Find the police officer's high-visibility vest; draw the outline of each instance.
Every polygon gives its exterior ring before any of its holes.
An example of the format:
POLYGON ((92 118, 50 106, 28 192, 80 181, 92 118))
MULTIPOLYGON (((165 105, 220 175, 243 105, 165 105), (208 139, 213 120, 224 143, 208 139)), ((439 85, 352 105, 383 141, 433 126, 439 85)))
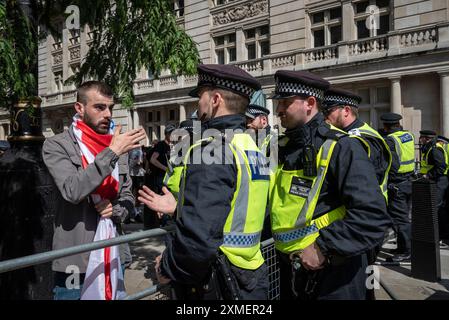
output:
POLYGON ((174 196, 177 200, 180 187, 180 182, 184 166, 182 165, 174 166, 174 165, 168 167, 164 177, 163 183, 170 191, 174 196))
POLYGON ((423 155, 421 163, 420 173, 422 174, 426 174, 435 166, 428 163, 428 158, 430 153, 434 147, 440 148, 439 149, 443 152, 445 160, 446 168, 443 174, 447 174, 449 170, 449 162, 448 153, 445 147, 439 142, 437 142, 434 146, 430 147, 428 151, 423 155))
POLYGON ((270 147, 270 144, 271 140, 276 136, 272 133, 269 133, 264 139, 260 147, 261 152, 266 156, 267 156, 268 151, 270 147))
MULTIPOLYGON (((331 127, 334 131, 339 133, 332 138, 327 138, 319 150, 316 159, 317 169, 317 173, 316 177, 308 177, 303 174, 303 169, 299 170, 285 170, 282 165, 277 169, 274 186, 270 192, 270 209, 271 215, 272 231, 276 249, 287 254, 303 249, 313 243, 319 235, 319 230, 326 227, 335 221, 344 218, 346 211, 343 205, 313 220, 313 215, 317 204, 323 183, 327 172, 334 148, 339 138, 349 135, 332 126, 331 127)), ((350 138, 357 138, 366 149, 368 147, 367 143, 360 137, 351 135, 350 138)))
MULTIPOLYGON (((234 161, 237 165, 237 179, 236 188, 231 203, 231 208, 226 220, 223 231, 223 243, 219 248, 227 257, 232 264, 241 268, 246 269, 254 270, 260 267, 264 261, 260 248, 260 240, 265 214, 268 196, 269 180, 269 171, 266 157, 262 154, 250 135, 243 133, 233 135, 231 142, 225 137, 222 143, 226 143, 232 153, 234 161)), ((182 208, 184 201, 184 195, 185 183, 188 183, 185 178, 190 157, 195 148, 199 148, 203 144, 212 143, 215 138, 211 138, 202 140, 191 146, 184 160, 185 163, 182 177, 178 205, 178 218, 181 218, 182 208)))
POLYGON ((358 135, 359 132, 362 137, 366 136, 374 138, 380 141, 383 146, 384 151, 388 156, 388 166, 385 172, 382 180, 379 186, 386 200, 388 201, 388 175, 391 167, 392 161, 392 157, 390 149, 388 145, 381 135, 374 129, 369 126, 368 124, 364 123, 364 125, 356 129, 349 131, 350 134, 358 135))
POLYGON ((398 131, 387 135, 392 138, 395 144, 395 150, 398 156, 400 162, 400 166, 397 173, 409 173, 414 171, 415 167, 415 155, 414 142, 414 138, 412 134, 406 131, 398 131))

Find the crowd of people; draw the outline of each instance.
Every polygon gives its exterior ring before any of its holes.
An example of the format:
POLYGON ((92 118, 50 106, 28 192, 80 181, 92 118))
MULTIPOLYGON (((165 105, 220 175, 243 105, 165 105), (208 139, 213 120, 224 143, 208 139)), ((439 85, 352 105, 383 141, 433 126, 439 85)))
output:
MULTIPOLYGON (((446 204, 449 162, 447 140, 430 130, 421 131, 420 143, 422 156, 420 173, 416 168, 414 135, 401 127, 399 114, 387 113, 380 117, 384 127, 377 131, 359 119, 360 97, 354 93, 330 86, 328 81, 310 72, 283 70, 276 72, 273 99, 284 133, 280 134, 269 126, 265 96, 257 79, 239 68, 229 65, 199 65, 198 70, 198 85, 188 94, 199 99, 197 112, 178 126, 166 125, 164 141, 153 141, 152 147, 140 147, 146 136, 142 128, 121 133, 121 126, 111 127, 113 94, 107 85, 98 81, 89 81, 78 88, 75 106, 77 114, 71 127, 63 133, 47 139, 43 148, 43 157, 59 191, 58 206, 53 244, 54 250, 93 241, 99 218, 110 218, 115 224, 120 235, 121 224, 141 220, 146 229, 173 224, 175 231, 167 236, 165 250, 156 260, 156 273, 159 283, 173 285, 176 299, 266 299, 268 294, 268 272, 260 247, 260 241, 273 237, 280 266, 281 299, 374 299, 373 291, 366 287, 367 269, 375 260, 390 228, 394 230, 397 237, 397 248, 390 260, 396 262, 409 261, 411 252, 411 182, 418 178, 434 180, 437 186, 441 238, 449 238, 447 231, 449 225, 446 204)), ((69 266, 76 265, 79 269, 82 286, 89 260, 87 253, 55 260, 53 266, 56 281, 55 299, 80 298, 85 288, 75 291, 66 286, 69 266)))

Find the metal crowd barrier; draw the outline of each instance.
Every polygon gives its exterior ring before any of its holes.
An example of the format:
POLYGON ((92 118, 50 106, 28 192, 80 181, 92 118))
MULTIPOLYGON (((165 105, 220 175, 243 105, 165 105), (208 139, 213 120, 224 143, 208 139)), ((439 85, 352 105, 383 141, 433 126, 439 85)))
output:
MULTIPOLYGON (((104 240, 47 252, 36 254, 14 259, 4 261, 0 261, 0 273, 5 273, 11 271, 36 265, 52 261, 56 259, 99 249, 107 247, 136 241, 153 237, 158 237, 163 236, 174 230, 174 226, 169 227, 153 229, 145 231, 134 232, 130 234, 116 237, 112 239, 104 240)), ((268 266, 270 283, 269 292, 269 300, 275 300, 280 298, 280 274, 278 262, 274 246, 274 239, 268 239, 261 243, 262 252, 266 260, 268 266)), ((126 297, 125 300, 138 300, 154 294, 157 294, 156 299, 163 300, 170 296, 169 286, 157 284, 142 291, 126 297)))

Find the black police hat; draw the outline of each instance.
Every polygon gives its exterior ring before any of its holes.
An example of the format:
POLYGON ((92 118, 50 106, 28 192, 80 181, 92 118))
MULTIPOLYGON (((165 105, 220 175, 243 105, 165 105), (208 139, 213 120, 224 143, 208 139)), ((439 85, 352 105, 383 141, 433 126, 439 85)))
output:
POLYGON ((193 129, 193 120, 189 119, 187 120, 185 120, 180 123, 179 127, 180 129, 184 129, 190 131, 194 130, 193 129))
POLYGON ((172 132, 176 129, 176 126, 172 124, 168 124, 165 128, 164 133, 167 134, 171 133, 172 132))
POLYGON ((326 91, 322 107, 326 109, 336 106, 351 106, 357 109, 362 99, 361 97, 349 91, 332 87, 326 91))
POLYGON ((381 121, 386 124, 392 124, 399 123, 399 122, 402 118, 402 116, 398 114, 394 113, 384 113, 386 114, 382 114, 380 118, 381 121))
POLYGON ((265 95, 262 90, 257 90, 252 96, 246 111, 246 116, 249 118, 253 119, 260 115, 267 115, 271 112, 266 108, 266 99, 265 95))
POLYGON ((424 137, 428 137, 432 138, 436 136, 436 132, 431 130, 422 130, 418 133, 420 133, 420 136, 424 137))
POLYGON ((198 94, 201 87, 208 86, 228 90, 245 97, 249 99, 255 91, 261 89, 260 83, 255 78, 245 71, 233 65, 205 64, 197 66, 198 76, 198 83, 196 88, 189 92, 189 95, 193 97, 198 97, 198 94))
POLYGON ((322 78, 309 72, 303 71, 298 71, 280 70, 275 73, 275 80, 276 84, 275 89, 275 94, 270 98, 275 99, 282 99, 294 96, 312 96, 320 100, 324 99, 324 92, 330 87, 330 83, 322 78))

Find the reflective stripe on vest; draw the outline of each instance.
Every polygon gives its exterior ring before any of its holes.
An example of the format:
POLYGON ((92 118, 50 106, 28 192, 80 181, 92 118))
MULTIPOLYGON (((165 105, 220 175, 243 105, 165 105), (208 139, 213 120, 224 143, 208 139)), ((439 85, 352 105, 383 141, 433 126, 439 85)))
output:
POLYGON ((404 131, 398 131, 387 135, 390 137, 392 137, 395 144, 395 150, 398 156, 400 162, 400 166, 397 173, 406 173, 413 172, 415 167, 414 150, 414 138, 412 134, 408 132, 404 131))
POLYGON ((381 135, 375 130, 368 125, 369 124, 364 123, 364 125, 357 129, 363 137, 363 135, 366 135, 375 138, 381 141, 382 144, 384 148, 384 153, 385 151, 388 155, 388 166, 384 174, 384 176, 380 185, 381 191, 387 201, 388 199, 388 175, 391 167, 392 161, 392 157, 390 149, 388 145, 381 135))

